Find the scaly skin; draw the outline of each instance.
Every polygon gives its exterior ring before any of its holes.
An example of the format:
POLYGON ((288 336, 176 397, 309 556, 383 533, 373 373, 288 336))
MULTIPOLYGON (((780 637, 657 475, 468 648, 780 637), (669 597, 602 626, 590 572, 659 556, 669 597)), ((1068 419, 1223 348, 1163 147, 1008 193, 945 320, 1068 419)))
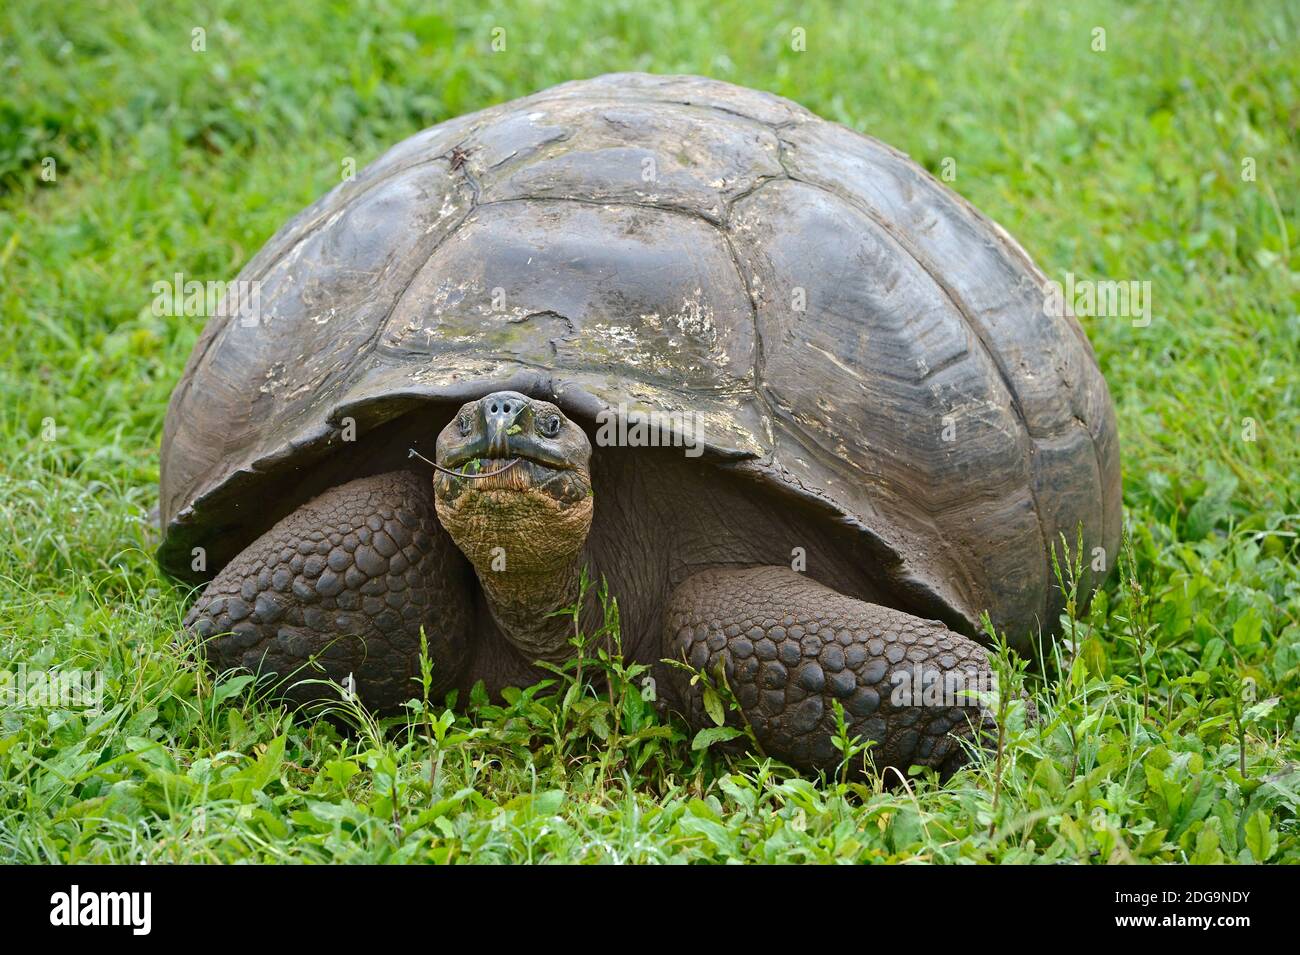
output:
POLYGON ((490 613, 506 639, 526 659, 559 662, 571 655, 572 622, 562 611, 579 601, 582 550, 591 526, 593 507, 588 466, 591 450, 586 434, 566 418, 554 404, 503 391, 465 405, 439 436, 436 449, 441 468, 433 480, 438 518, 474 566, 490 613), (474 476, 467 466, 477 460, 485 477, 474 476))
MULTIPOLYGON (((937 623, 847 597, 785 567, 699 572, 677 588, 668 607, 665 622, 665 655, 711 675, 721 662, 728 684, 763 751, 791 764, 814 769, 834 769, 842 758, 831 741, 837 725, 832 700, 841 702, 850 736, 876 741, 870 755, 878 768, 919 764, 950 772, 965 760, 960 738, 968 738, 980 727, 996 729, 989 715, 977 705, 954 705, 897 705, 890 699, 902 679, 915 686, 919 697, 925 683, 915 681, 916 667, 943 675, 967 688, 988 687, 989 665, 985 648, 937 623)), ((703 707, 703 686, 690 686, 690 674, 676 667, 668 670, 669 686, 693 727, 713 725, 703 707)))
MULTIPOLYGON (((239 666, 296 678, 311 677, 310 660, 337 682, 351 674, 363 702, 388 709, 415 695, 421 625, 426 629, 438 692, 472 677, 475 653, 518 654, 522 663, 562 659, 570 652, 571 619, 553 612, 576 602, 582 554, 592 518, 588 438, 552 404, 504 391, 466 404, 439 436, 437 472, 431 483, 404 471, 356 480, 327 491, 286 518, 240 553, 212 582, 187 617, 186 626, 207 641, 208 659, 219 668, 239 666), (489 619, 479 618, 471 591, 475 573, 489 619)), ((841 757, 833 745, 834 701, 841 701, 850 734, 872 740, 875 766, 928 765, 948 774, 965 759, 961 741, 993 726, 980 705, 950 698, 909 701, 893 698, 898 678, 926 674, 959 677, 963 689, 987 689, 988 661, 984 648, 937 623, 851 598, 783 567, 702 570, 659 599, 665 607, 663 640, 653 660, 669 697, 697 730, 710 725, 699 683, 692 687, 689 674, 659 662, 667 656, 714 676, 723 673, 763 751, 801 768, 834 769, 841 757)), ((284 694, 299 701, 324 695, 319 688, 297 686, 284 694)))
POLYGON ((420 627, 425 627, 437 690, 449 688, 468 662, 471 614, 468 565, 434 516, 432 494, 426 482, 407 472, 394 472, 353 481, 327 491, 286 517, 239 554, 213 579, 187 616, 184 625, 203 640, 209 663, 218 670, 240 666, 258 674, 274 673, 289 683, 282 695, 299 702, 322 697, 321 687, 291 685, 297 681, 327 677, 339 683, 351 674, 360 697, 374 707, 392 707, 420 694, 414 679, 419 673, 420 627))

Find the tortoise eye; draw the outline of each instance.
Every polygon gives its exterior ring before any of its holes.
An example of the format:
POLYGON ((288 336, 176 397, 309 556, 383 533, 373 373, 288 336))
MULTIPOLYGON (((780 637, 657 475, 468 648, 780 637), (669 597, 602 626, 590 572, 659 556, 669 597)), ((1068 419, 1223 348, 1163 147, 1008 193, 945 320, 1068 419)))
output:
POLYGON ((550 415, 541 418, 538 424, 538 429, 543 436, 552 438, 557 436, 560 430, 561 421, 558 415, 550 415))
POLYGON ((467 436, 470 434, 472 423, 469 415, 463 414, 458 419, 458 426, 461 436, 467 436))

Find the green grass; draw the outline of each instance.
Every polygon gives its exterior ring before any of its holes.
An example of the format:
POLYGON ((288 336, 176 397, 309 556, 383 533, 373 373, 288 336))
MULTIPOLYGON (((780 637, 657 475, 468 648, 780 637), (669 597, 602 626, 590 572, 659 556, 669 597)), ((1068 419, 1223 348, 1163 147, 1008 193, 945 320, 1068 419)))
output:
POLYGON ((731 0, 685 6, 619 1, 570 8, 402 3, 297 5, 106 3, 9 0, 0 15, 0 667, 99 671, 106 682, 102 713, 53 706, 0 711, 0 861, 316 860, 321 861, 1300 861, 1300 575, 1298 571, 1297 186, 1300 182, 1300 13, 1288 2, 875 4, 859 13, 803 2, 782 13, 731 0), (1011 712, 1004 751, 939 786, 933 779, 810 780, 774 765, 697 749, 680 727, 661 725, 615 671, 608 694, 585 691, 570 675, 497 706, 463 699, 454 713, 425 700, 387 727, 352 712, 353 735, 257 701, 245 679, 213 684, 172 642, 188 593, 161 576, 150 558, 161 416, 202 320, 152 316, 150 285, 174 274, 228 280, 287 217, 337 182, 346 156, 363 164, 423 126, 565 80, 620 69, 701 73, 776 92, 899 147, 933 170, 957 160, 955 187, 1017 236, 1049 275, 1152 282, 1155 320, 1143 329, 1117 318, 1084 319, 1116 401, 1124 457, 1128 560, 1056 653, 1027 678, 1043 719, 1032 727, 1011 712), (807 30, 807 52, 790 50, 792 28, 807 30), (207 52, 191 52, 192 28, 205 28, 207 52), (507 50, 490 51, 494 26, 506 28, 507 50), (56 159, 57 181, 39 180, 44 157, 56 159), (1106 51, 1090 49, 1096 26, 1106 28, 1106 51))

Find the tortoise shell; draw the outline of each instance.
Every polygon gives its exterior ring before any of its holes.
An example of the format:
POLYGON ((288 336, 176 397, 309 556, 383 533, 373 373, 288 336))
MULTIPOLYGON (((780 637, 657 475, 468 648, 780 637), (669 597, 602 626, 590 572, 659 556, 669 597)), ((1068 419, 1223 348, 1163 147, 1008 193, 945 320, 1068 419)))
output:
POLYGON ((599 415, 692 414, 706 448, 699 464, 756 481, 865 536, 896 599, 971 632, 985 610, 1021 644, 1036 626, 1054 632, 1060 608, 1050 552, 1063 536, 1114 558, 1120 535, 1121 493, 1116 423, 1107 388, 1085 335, 1072 314, 1047 314, 1044 277, 1008 234, 896 150, 774 96, 702 78, 623 74, 570 83, 438 125, 407 139, 291 220, 238 276, 261 293, 256 314, 209 319, 167 409, 161 456, 162 566, 191 581, 209 576, 273 522, 323 488, 382 460, 392 444, 427 431, 429 444, 451 412, 429 422, 427 410, 507 388, 552 400, 578 421, 593 423, 599 415))

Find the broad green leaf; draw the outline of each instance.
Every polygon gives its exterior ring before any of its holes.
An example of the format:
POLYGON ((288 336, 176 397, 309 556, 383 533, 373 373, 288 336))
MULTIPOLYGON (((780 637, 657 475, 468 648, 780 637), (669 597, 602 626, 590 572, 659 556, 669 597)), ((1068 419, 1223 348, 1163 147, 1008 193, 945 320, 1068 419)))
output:
POLYGON ((703 693, 703 704, 707 713, 716 725, 720 727, 725 723, 725 711, 722 700, 712 688, 705 686, 703 693))
POLYGON ((1233 644, 1239 648, 1248 647, 1261 642, 1263 619, 1258 610, 1253 606, 1248 608, 1237 619, 1233 626, 1232 634, 1233 644))
POLYGON ((1264 864, 1278 849, 1278 833, 1271 828, 1271 820, 1269 814, 1261 809, 1251 815, 1244 826, 1246 845, 1255 861, 1264 864))
POLYGON ((721 726, 716 726, 700 730, 695 736, 692 742, 692 750, 703 750, 718 742, 731 740, 743 735, 743 731, 731 727, 721 726))

